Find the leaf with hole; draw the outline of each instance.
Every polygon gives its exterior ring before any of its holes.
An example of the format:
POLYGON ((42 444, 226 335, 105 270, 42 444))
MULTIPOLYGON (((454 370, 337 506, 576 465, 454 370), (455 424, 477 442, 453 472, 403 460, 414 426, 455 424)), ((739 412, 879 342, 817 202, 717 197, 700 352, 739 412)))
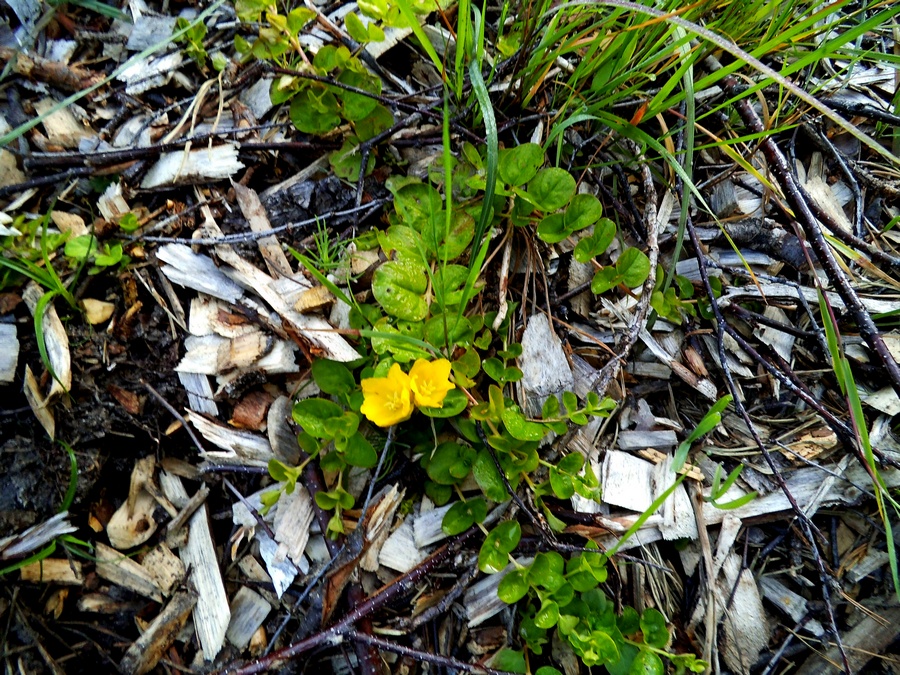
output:
POLYGON ((420 321, 428 315, 428 305, 423 296, 428 286, 427 277, 420 266, 400 261, 388 261, 380 266, 374 273, 372 283, 372 292, 378 302, 387 313, 393 316, 410 321, 420 321))

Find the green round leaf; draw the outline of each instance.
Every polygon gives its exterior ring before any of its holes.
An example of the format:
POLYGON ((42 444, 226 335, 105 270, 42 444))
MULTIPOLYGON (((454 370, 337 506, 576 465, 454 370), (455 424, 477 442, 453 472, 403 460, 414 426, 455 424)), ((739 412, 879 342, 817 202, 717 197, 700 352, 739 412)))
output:
POLYGON ((538 225, 537 230, 537 234, 539 238, 547 243, 554 244, 565 240, 571 233, 566 227, 564 214, 552 214, 543 218, 538 225))
POLYGON ((325 425, 328 419, 342 416, 344 412, 342 408, 333 402, 319 398, 310 398, 299 401, 294 404, 292 416, 295 422, 311 435, 318 438, 331 438, 325 425))
POLYGON ((528 568, 516 569, 508 573, 501 581, 497 589, 498 597, 504 602, 508 604, 513 604, 517 602, 526 595, 529 589, 528 576, 528 568))
POLYGON ((336 128, 342 122, 338 112, 337 100, 331 92, 323 91, 316 94, 309 87, 299 92, 291 101, 289 114, 292 122, 296 128, 302 132, 312 134, 323 134, 336 128))
POLYGON ((663 648, 668 644, 670 637, 669 631, 666 626, 666 619, 659 611, 653 608, 647 608, 641 616, 640 623, 641 630, 643 634, 645 643, 654 647, 663 648))
POLYGON ((535 675, 563 675, 558 669, 550 666, 542 666, 535 671, 535 675))
POLYGON ((423 297, 427 287, 427 277, 420 266, 401 261, 390 261, 381 265, 374 273, 372 283, 372 291, 377 301, 388 314, 410 321, 420 321, 428 315, 428 305, 423 297))
POLYGON ((475 479, 487 498, 499 503, 505 501, 509 496, 505 485, 500 474, 497 469, 489 452, 486 448, 482 448, 478 453, 476 460, 473 466, 473 474, 475 479))
POLYGON ((390 128, 394 123, 394 117, 392 112, 385 106, 381 104, 376 104, 370 113, 361 119, 353 121, 353 126, 357 137, 362 141, 367 141, 390 128))
POLYGON ((543 603, 540 609, 535 616, 534 621, 539 628, 548 629, 556 625, 559 619, 559 608, 556 602, 549 600, 543 603))
POLYGON ((523 652, 505 648, 499 651, 490 661, 490 666, 495 669, 508 672, 525 674, 528 671, 523 652))
POLYGON ((621 254, 616 262, 616 270, 621 278, 621 282, 630 288, 634 288, 644 283, 647 279, 650 273, 650 264, 649 259, 641 250, 634 248, 628 248, 621 254))
POLYGON ((442 529, 444 533, 450 536, 454 536, 463 532, 476 523, 483 522, 487 514, 487 503, 481 498, 476 498, 465 501, 457 502, 446 512, 442 521, 442 529))
POLYGON ((312 363, 311 370, 313 379, 322 391, 329 394, 336 395, 348 393, 356 387, 355 379, 348 368, 342 363, 326 359, 317 359, 312 363))
POLYGON ((371 444, 361 433, 356 432, 348 441, 342 451, 345 461, 352 466, 364 468, 371 468, 376 466, 378 458, 375 450, 371 444))
POLYGON ((547 589, 552 592, 560 588, 565 581, 563 577, 564 567, 564 561, 561 555, 556 552, 541 552, 536 555, 529 571, 529 584, 547 589))
POLYGON ((578 231, 596 223, 601 217, 603 212, 602 205, 596 196, 589 194, 576 194, 571 200, 565 211, 565 227, 570 232, 578 231))
MULTIPOLYGON (((338 94, 343 102, 342 110, 346 119, 353 121, 362 119, 369 115, 375 108, 378 102, 370 96, 346 90, 341 90, 338 94)), ((338 78, 340 83, 370 92, 375 95, 381 95, 381 79, 368 74, 349 69, 345 69, 338 78)))
POLYGON ((664 664, 658 655, 649 651, 641 650, 635 657, 631 664, 629 671, 629 675, 664 675, 665 671, 664 664))
POLYGON ((614 222, 607 218, 602 218, 595 224, 593 234, 580 240, 576 246, 573 255, 578 262, 586 263, 595 257, 605 252, 614 238, 616 233, 616 227, 614 222))
POLYGON ((596 273, 591 282, 591 291, 595 294, 601 294, 613 288, 623 281, 614 267, 605 267, 596 273))
POLYGON ((530 197, 542 211, 547 212, 555 211, 566 205, 574 195, 576 187, 575 179, 565 170, 556 167, 543 169, 529 182, 527 192, 530 197))
POLYGON ((503 408, 502 418, 506 429, 513 438, 524 441, 539 441, 546 435, 547 431, 544 425, 536 422, 532 422, 526 419, 517 406, 510 405, 503 408))
POLYGON ((476 451, 470 447, 451 442, 443 442, 436 448, 426 467, 426 471, 430 479, 436 483, 446 485, 458 484, 469 474, 476 457, 476 451))
POLYGON ((539 145, 532 143, 526 143, 513 148, 503 149, 499 154, 499 173, 504 182, 515 187, 523 185, 533 178, 544 161, 544 151, 539 145))
POLYGON ((435 418, 447 418, 456 416, 466 409, 468 404, 468 400, 465 395, 460 389, 456 388, 448 392, 443 402, 443 406, 438 408, 434 407, 423 407, 418 409, 427 416, 435 418))

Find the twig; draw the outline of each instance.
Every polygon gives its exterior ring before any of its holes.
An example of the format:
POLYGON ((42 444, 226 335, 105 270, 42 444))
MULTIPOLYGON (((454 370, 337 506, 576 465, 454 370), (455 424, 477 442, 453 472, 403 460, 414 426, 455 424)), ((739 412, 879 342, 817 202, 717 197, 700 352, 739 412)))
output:
POLYGON ((199 452, 206 453, 205 449, 187 421, 178 411, 165 400, 157 390, 144 380, 141 380, 141 382, 151 395, 159 401, 182 425, 185 429, 199 452))

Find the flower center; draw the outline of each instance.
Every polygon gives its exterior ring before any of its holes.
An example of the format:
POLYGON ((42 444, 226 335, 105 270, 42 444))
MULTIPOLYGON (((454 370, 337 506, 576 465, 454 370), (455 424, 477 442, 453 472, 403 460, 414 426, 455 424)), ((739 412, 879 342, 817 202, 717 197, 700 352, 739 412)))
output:
POLYGON ((417 383, 420 394, 424 397, 429 397, 433 395, 436 389, 433 382, 429 380, 425 381, 420 380, 417 383))
POLYGON ((389 394, 386 401, 385 405, 390 411, 395 412, 402 408, 401 392, 394 391, 389 394))

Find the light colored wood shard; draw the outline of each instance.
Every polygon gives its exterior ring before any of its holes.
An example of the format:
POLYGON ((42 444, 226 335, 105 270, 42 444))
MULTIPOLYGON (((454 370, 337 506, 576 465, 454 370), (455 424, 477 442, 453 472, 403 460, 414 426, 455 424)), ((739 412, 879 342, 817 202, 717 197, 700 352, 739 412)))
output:
POLYGON ((157 602, 163 603, 163 595, 162 590, 148 570, 134 560, 101 543, 96 543, 95 548, 97 574, 107 580, 157 602))
MULTIPOLYGON (((186 544, 179 549, 179 556, 186 568, 191 570, 189 581, 196 591, 198 600, 193 612, 194 625, 202 650, 204 659, 209 661, 215 658, 224 644, 226 630, 230 621, 231 614, 221 575, 215 546, 209 524, 208 507, 204 504, 191 518, 188 524, 189 532, 186 544)), ((159 479, 166 497, 177 507, 182 508, 189 502, 189 496, 180 479, 163 471, 159 479)))
POLYGON ((312 286, 302 275, 274 279, 252 265, 229 246, 221 245, 215 248, 219 257, 233 268, 231 274, 236 281, 260 297, 290 326, 301 336, 323 352, 324 357, 343 362, 356 360, 360 355, 340 335, 334 332, 334 328, 321 317, 301 314, 292 308, 297 299, 295 295, 312 286))
POLYGON ((444 506, 432 509, 421 513, 416 516, 413 522, 413 528, 415 541, 417 548, 423 548, 429 545, 445 539, 448 535, 442 530, 442 521, 445 514, 452 506, 454 502, 444 506))
POLYGON ((185 533, 183 530, 188 521, 206 500, 209 494, 209 488, 205 485, 201 485, 195 494, 182 506, 180 510, 167 525, 166 541, 167 545, 176 548, 183 545, 185 533))
MULTIPOLYGON (((791 590, 776 578, 771 576, 762 576, 759 582, 760 588, 764 597, 783 613, 789 617, 796 623, 802 620, 810 611, 806 599, 791 590)), ((820 622, 815 619, 811 619, 805 623, 803 630, 807 631, 816 637, 823 637, 824 629, 820 622)))
POLYGON ((257 559, 251 555, 247 555, 238 560, 238 566, 244 576, 252 582, 259 582, 260 586, 259 593, 274 607, 279 605, 279 598, 273 593, 265 588, 264 586, 272 584, 272 579, 257 559))
POLYGON ((647 448, 670 448, 678 445, 678 441, 676 433, 670 430, 663 430, 659 431, 620 431, 617 438, 617 445, 622 450, 637 450, 647 448))
POLYGON ((190 409, 196 412, 206 414, 215 417, 219 414, 218 408, 213 398, 214 395, 207 375, 201 373, 177 371, 179 380, 184 387, 188 395, 188 400, 190 409))
POLYGON ((136 14, 132 28, 126 43, 126 48, 131 51, 140 52, 159 43, 168 41, 174 32, 176 17, 161 17, 145 14, 136 14))
POLYGON ((62 512, 43 522, 28 528, 23 532, 11 535, 0 539, 0 560, 8 560, 20 558, 42 547, 62 535, 77 531, 77 527, 73 526, 69 521, 68 511, 62 512))
MULTIPOLYGON (((270 231, 272 228, 265 210, 256 192, 238 183, 233 183, 237 202, 252 231, 256 233, 270 231)), ((265 262, 270 274, 274 277, 281 276, 291 276, 294 272, 275 235, 257 239, 257 244, 265 262)))
POLYGON ((35 111, 39 116, 43 116, 42 123, 50 143, 68 148, 76 148, 81 140, 91 135, 91 131, 78 121, 70 108, 66 107, 51 113, 51 109, 58 104, 53 98, 46 98, 34 104, 35 111))
POLYGON ((122 550, 129 549, 144 543, 155 533, 158 525, 153 515, 157 502, 145 487, 152 484, 155 467, 155 458, 151 455, 136 462, 131 475, 128 497, 110 519, 106 529, 109 540, 113 547, 122 550))
POLYGON ((653 336, 643 329, 640 334, 640 339, 660 362, 665 365, 680 378, 709 400, 715 401, 717 397, 717 387, 707 378, 699 376, 674 358, 674 352, 667 349, 653 336))
POLYGON ((225 144, 183 152, 164 153, 147 173, 141 183, 142 190, 226 179, 232 176, 245 166, 239 161, 237 148, 232 143, 225 144))
POLYGON ((427 557, 427 552, 416 545, 411 516, 407 517, 400 526, 392 532, 381 548, 378 559, 380 564, 398 572, 405 573, 410 571, 427 557))
POLYGON ((289 465, 296 465, 299 461, 299 449, 297 441, 297 435, 290 427, 289 420, 291 420, 293 403, 291 399, 286 396, 279 396, 270 406, 267 414, 266 429, 268 439, 273 452, 279 459, 289 465))
POLYGON ((265 620, 272 608, 269 602, 258 593, 245 586, 239 589, 231 603, 231 619, 226 634, 228 641, 241 651, 248 646, 253 635, 265 620))
POLYGON ((187 418, 190 422, 204 438, 223 450, 223 452, 209 451, 201 453, 201 457, 210 462, 254 466, 268 466, 269 461, 274 455, 267 439, 255 433, 232 429, 224 425, 209 420, 201 415, 193 413, 188 413, 187 418))
MULTIPOLYGON (((650 448, 636 451, 637 455, 655 464, 659 464, 667 460, 671 456, 650 448)), ((704 481, 704 476, 700 469, 694 465, 686 462, 678 474, 686 474, 688 478, 701 483, 704 481)))
POLYGON ((761 651, 767 646, 770 636, 768 624, 757 585, 751 570, 747 568, 737 572, 740 568, 740 558, 734 554, 734 573, 725 573, 727 583, 721 585, 717 599, 729 604, 723 627, 722 653, 726 664, 736 673, 749 674, 761 651))
POLYGON ((185 567, 181 561, 166 544, 160 543, 144 556, 141 565, 147 569, 162 591, 164 595, 169 596, 179 583, 184 579, 185 567))
MULTIPOLYGON (((876 599, 874 603, 875 607, 867 610, 865 616, 847 633, 842 635, 842 642, 849 661, 850 672, 857 673, 863 672, 867 663, 878 655, 885 654, 888 647, 897 638, 897 627, 900 622, 900 609, 895 607, 883 608, 883 602, 876 599)), ((841 664, 842 659, 838 647, 832 646, 822 655, 812 654, 803 665, 795 671, 799 675, 838 675, 844 671, 842 666, 837 668, 834 664, 841 664)))
MULTIPOLYGON (((676 487, 671 495, 665 500, 660 508, 660 513, 662 520, 659 528, 665 540, 688 539, 695 539, 698 535, 698 528, 691 502, 684 485, 682 484, 676 487)), ((654 500, 662 496, 676 481, 677 475, 672 469, 672 457, 667 457, 665 461, 654 466, 652 484, 654 500)))
POLYGON ((111 318, 116 306, 112 303, 98 300, 91 298, 85 298, 80 301, 81 306, 84 311, 85 320, 92 325, 96 325, 107 321, 111 318))
POLYGON ((108 186, 101 195, 97 202, 97 206, 103 217, 109 222, 117 223, 122 216, 130 211, 130 207, 124 197, 122 186, 120 181, 116 181, 108 186))
POLYGON ((855 584, 882 567, 888 563, 890 559, 890 555, 885 551, 870 547, 867 552, 864 558, 847 571, 846 578, 850 583, 855 584))
POLYGON ((22 567, 20 571, 21 581, 33 583, 48 583, 77 586, 82 585, 84 580, 81 563, 75 560, 71 561, 64 559, 48 558, 22 567))
POLYGON ((388 537, 394 516, 403 498, 405 491, 399 491, 397 485, 392 485, 378 501, 376 506, 370 509, 365 522, 366 529, 365 536, 367 547, 360 561, 360 565, 364 570, 372 572, 377 571, 379 564, 379 557, 380 551, 388 537))
POLYGON ((292 492, 282 494, 277 504, 273 526, 276 540, 285 550, 288 557, 299 566, 309 538, 310 530, 314 515, 312 500, 307 489, 298 485, 292 492))
POLYGON ((158 259, 166 264, 162 268, 163 273, 174 283, 222 300, 233 303, 242 297, 243 289, 220 270, 209 256, 192 252, 191 247, 181 244, 166 244, 158 249, 156 253, 158 259))
POLYGON ((603 488, 603 499, 605 503, 629 509, 633 511, 642 512, 649 508, 654 499, 652 484, 654 465, 629 453, 609 450, 604 457, 601 469, 601 484, 603 488))
MULTIPOLYGON (((469 587, 463 597, 463 603, 468 621, 469 629, 477 626, 509 606, 497 595, 497 590, 501 581, 507 574, 516 568, 511 562, 508 566, 497 574, 489 575, 469 587)), ((534 558, 516 558, 517 563, 522 566, 529 565, 534 558)))
POLYGON ((188 336, 185 340, 186 353, 176 368, 177 372, 189 372, 210 375, 222 375, 235 370, 261 370, 270 373, 283 373, 298 372, 299 368, 294 357, 294 345, 289 341, 277 339, 258 329, 231 339, 212 334, 200 337, 188 336))
POLYGON ((331 305, 335 302, 335 297, 325 286, 317 286, 310 289, 303 291, 294 304, 294 309, 302 314, 323 310, 331 305))
POLYGON ((196 595, 189 592, 176 593, 158 616, 154 619, 140 637, 130 646, 119 665, 121 672, 127 675, 142 675, 154 669, 181 631, 197 601, 196 595))
POLYGON ((523 397, 525 415, 539 418, 543 404, 550 395, 559 395, 564 391, 572 391, 574 387, 574 377, 561 343, 545 313, 531 315, 522 337, 522 353, 518 360, 518 364, 523 374, 519 384, 523 397))
MULTIPOLYGON (((50 365, 54 375, 49 391, 45 397, 48 401, 62 394, 66 393, 71 389, 72 379, 71 358, 67 334, 52 302, 48 302, 44 307, 41 319, 44 340, 50 365)), ((28 283, 23 294, 23 298, 33 317, 38 309, 38 305, 45 292, 33 281, 28 283)))
POLYGON ((0 383, 9 383, 14 382, 18 359, 20 344, 17 338, 17 329, 15 324, 7 323, 0 323, 0 383))

